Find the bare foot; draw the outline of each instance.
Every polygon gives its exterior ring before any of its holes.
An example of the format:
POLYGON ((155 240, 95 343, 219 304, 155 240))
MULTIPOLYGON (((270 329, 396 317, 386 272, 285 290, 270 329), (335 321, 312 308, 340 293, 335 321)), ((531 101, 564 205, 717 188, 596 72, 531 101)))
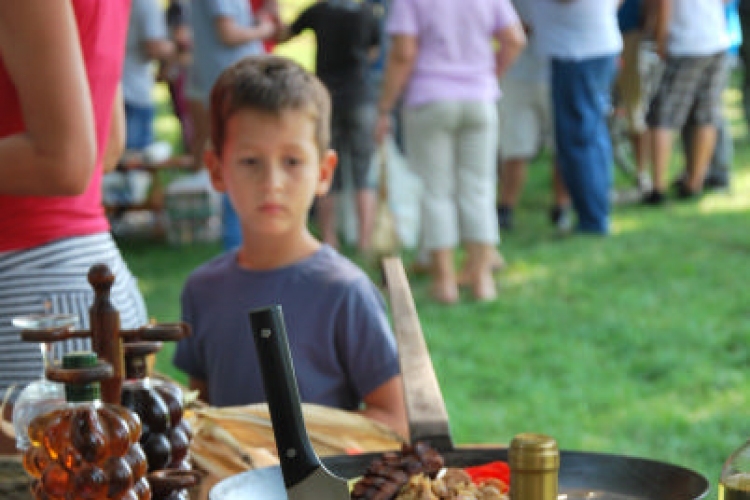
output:
POLYGON ((440 303, 448 305, 456 304, 459 299, 459 294, 458 287, 455 283, 443 282, 438 282, 436 279, 431 286, 431 295, 433 299, 440 303))
POLYGON ((471 284, 471 288, 474 299, 480 302, 485 302, 494 301, 497 297, 497 291, 492 273, 481 273, 471 284))
MULTIPOLYGON (((493 253, 492 259, 490 263, 492 273, 497 272, 503 269, 507 264, 504 258, 500 252, 495 249, 493 253)), ((457 280, 459 286, 463 287, 467 287, 471 285, 472 281, 471 277, 470 272, 467 268, 463 268, 459 273, 457 280)))

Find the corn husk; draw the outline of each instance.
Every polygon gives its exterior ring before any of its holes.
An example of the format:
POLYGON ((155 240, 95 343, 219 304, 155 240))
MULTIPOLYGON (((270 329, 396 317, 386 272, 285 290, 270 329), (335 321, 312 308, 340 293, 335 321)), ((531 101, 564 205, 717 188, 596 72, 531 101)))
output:
MULTIPOLYGON (((187 411, 185 417, 194 428, 194 436, 190 451, 195 460, 226 471, 231 475, 252 468, 278 464, 272 425, 266 404, 260 404, 225 408, 199 407, 187 411)), ((317 405, 304 403, 302 409, 306 428, 314 449, 321 456, 383 451, 401 448, 402 439, 387 427, 358 414, 317 405)))

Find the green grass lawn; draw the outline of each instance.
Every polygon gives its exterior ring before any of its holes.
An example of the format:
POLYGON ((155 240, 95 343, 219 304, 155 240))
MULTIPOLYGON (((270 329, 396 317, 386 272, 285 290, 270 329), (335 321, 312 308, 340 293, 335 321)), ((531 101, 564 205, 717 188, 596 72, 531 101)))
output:
MULTIPOLYGON (((554 435, 562 448, 633 455, 681 464, 705 474, 714 486, 726 455, 750 436, 750 384, 747 379, 750 356, 750 141, 738 110, 739 93, 733 89, 726 92, 727 107, 733 122, 736 151, 732 192, 710 194, 695 202, 671 202, 662 209, 620 205, 613 210, 613 234, 606 238, 577 236, 557 238, 547 221, 549 171, 546 157, 538 160, 532 168, 513 232, 504 234, 501 249, 509 264, 498 276, 501 296, 494 304, 475 304, 467 299, 455 307, 440 306, 428 300, 426 279, 411 276, 417 309, 449 412, 454 439, 459 443, 501 443, 526 430, 554 435)), ((120 241, 127 262, 139 279, 151 315, 161 321, 178 320, 180 287, 191 270, 220 251, 217 243, 176 247, 154 241, 120 241)), ((158 370, 172 374, 170 345, 158 356, 158 370)), ((164 121, 161 134, 170 135, 164 121)))

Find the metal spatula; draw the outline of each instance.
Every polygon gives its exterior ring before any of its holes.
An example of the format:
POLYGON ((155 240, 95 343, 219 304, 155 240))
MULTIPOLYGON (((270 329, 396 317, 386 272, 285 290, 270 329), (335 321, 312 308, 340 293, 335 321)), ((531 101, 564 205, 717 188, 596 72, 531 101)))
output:
POLYGON ((301 403, 288 343, 287 335, 280 304, 251 311, 249 317, 260 365, 283 477, 289 500, 349 500, 349 491, 347 481, 334 475, 325 468, 312 446, 302 416, 301 403))

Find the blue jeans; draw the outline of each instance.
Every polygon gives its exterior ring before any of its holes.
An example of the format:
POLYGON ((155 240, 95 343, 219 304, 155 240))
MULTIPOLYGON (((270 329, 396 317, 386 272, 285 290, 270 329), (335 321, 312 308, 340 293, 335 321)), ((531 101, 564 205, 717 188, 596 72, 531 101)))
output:
POLYGON ((222 220, 222 241, 224 250, 229 251, 238 247, 242 243, 241 225, 238 217, 233 207, 229 198, 226 194, 222 194, 222 210, 221 214, 222 220))
POLYGON ((131 150, 142 150, 154 142, 154 121, 155 111, 153 107, 136 106, 131 104, 125 103, 124 107, 126 120, 126 149, 131 150))
POLYGON ((609 193, 612 181, 612 148, 608 131, 607 118, 610 108, 611 89, 616 72, 616 55, 574 61, 553 58, 551 62, 551 84, 558 163, 563 179, 570 194, 573 206, 578 216, 577 231, 604 235, 609 232, 609 222, 610 206, 609 193))

